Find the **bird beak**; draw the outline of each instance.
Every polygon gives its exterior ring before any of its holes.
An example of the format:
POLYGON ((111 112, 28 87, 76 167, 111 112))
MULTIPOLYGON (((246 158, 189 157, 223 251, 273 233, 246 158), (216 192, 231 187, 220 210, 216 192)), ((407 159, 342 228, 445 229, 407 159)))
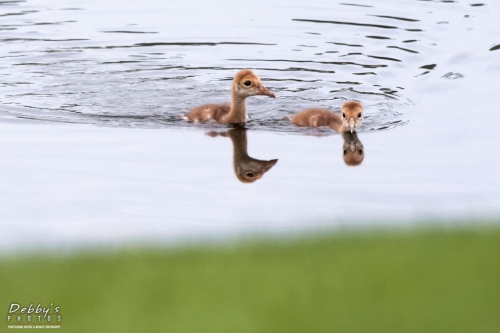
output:
POLYGON ((259 86, 261 87, 258 90, 257 96, 258 95, 265 95, 271 97, 276 98, 275 94, 270 91, 270 90, 263 86, 259 86))
POLYGON ((349 121, 349 125, 348 123, 350 130, 350 131, 352 134, 355 126, 355 123, 354 118, 351 118, 349 121))

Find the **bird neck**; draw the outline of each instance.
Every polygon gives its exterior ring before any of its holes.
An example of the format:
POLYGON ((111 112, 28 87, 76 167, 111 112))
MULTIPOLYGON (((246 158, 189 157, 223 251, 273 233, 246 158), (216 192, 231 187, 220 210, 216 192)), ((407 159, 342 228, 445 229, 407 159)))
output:
POLYGON ((225 118, 225 122, 230 123, 245 123, 247 119, 246 98, 239 96, 234 85, 232 87, 231 94, 232 98, 230 111, 225 118))

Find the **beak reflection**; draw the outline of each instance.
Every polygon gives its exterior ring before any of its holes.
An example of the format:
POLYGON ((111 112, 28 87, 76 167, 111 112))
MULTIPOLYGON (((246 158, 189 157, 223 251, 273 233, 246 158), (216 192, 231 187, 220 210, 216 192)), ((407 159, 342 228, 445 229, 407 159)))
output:
POLYGON ((223 137, 229 137, 233 144, 233 164, 234 172, 238 180, 243 183, 251 183, 262 178, 264 174, 270 170, 278 161, 278 159, 266 160, 260 160, 249 156, 247 150, 247 128, 234 128, 224 132, 211 131, 205 134, 212 137, 222 136, 223 137))
POLYGON ((343 146, 343 158, 346 165, 351 166, 356 166, 361 164, 364 159, 365 153, 363 145, 359 139, 356 132, 352 132, 350 133, 343 133, 342 136, 344 141, 343 146))

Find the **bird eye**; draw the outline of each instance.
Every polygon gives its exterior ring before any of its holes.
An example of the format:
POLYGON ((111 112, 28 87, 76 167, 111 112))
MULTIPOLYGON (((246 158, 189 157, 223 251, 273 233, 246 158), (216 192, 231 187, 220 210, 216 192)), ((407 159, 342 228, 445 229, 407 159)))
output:
POLYGON ((344 150, 343 153, 344 156, 347 155, 347 150, 344 150))
POLYGON ((359 113, 358 114, 358 118, 361 118, 362 114, 361 112, 359 113))
POLYGON ((344 112, 342 114, 343 118, 346 118, 346 116, 344 112))
POLYGON ((360 156, 361 155, 363 154, 363 150, 361 148, 359 151, 360 156))
POLYGON ((244 85, 248 87, 252 85, 250 84, 252 84, 250 80, 248 80, 244 82, 244 85))
POLYGON ((245 176, 250 177, 254 177, 254 174, 250 172, 249 172, 245 174, 247 175, 245 176))

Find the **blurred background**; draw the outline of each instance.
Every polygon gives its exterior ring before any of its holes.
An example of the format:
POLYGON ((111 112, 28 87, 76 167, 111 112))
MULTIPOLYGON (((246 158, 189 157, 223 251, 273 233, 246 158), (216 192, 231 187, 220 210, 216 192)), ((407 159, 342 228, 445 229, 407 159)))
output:
MULTIPOLYGON (((157 1, 84 1, 0 0, 0 226, 0 308, 7 317, 11 303, 61 305, 61 328, 70 332, 104 331, 243 332, 363 331, 388 332, 497 332, 500 328, 499 248, 500 181, 497 164, 500 114, 496 112, 500 43, 495 27, 500 7, 498 2, 390 0, 365 2, 290 1, 284 2, 185 1, 176 4, 157 1), (191 124, 177 116, 203 103, 230 102, 230 83, 238 69, 251 68, 278 98, 248 98, 249 121, 243 130, 217 124, 191 124), (331 130, 296 128, 282 117, 309 107, 324 107, 338 113, 344 100, 361 100, 366 110, 362 127, 352 135, 339 135, 331 130), (242 183, 237 171, 254 164, 278 159, 254 181, 242 183)), ((0 330, 9 328, 7 318, 0 330)))

